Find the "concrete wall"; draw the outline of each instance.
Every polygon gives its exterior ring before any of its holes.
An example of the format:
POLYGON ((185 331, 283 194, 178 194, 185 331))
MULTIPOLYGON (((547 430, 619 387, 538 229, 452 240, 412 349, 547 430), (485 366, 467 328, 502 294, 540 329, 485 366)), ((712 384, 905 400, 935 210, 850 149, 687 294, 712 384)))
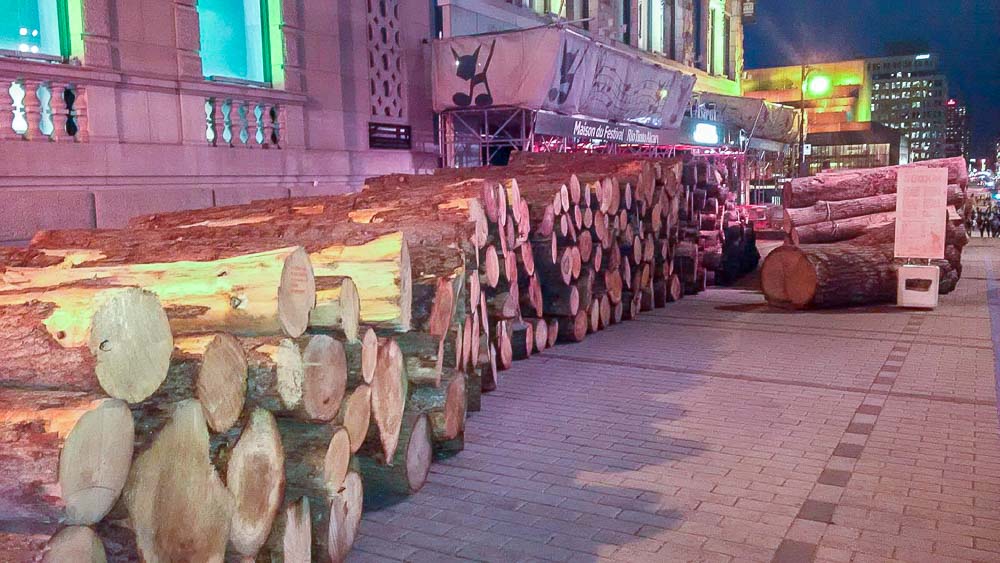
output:
POLYGON ((196 0, 85 0, 84 23, 85 49, 79 62, 59 64, 0 57, 0 244, 26 240, 39 228, 119 227, 135 214, 246 202, 254 199, 340 192, 358 187, 365 177, 386 172, 433 168, 437 162, 429 97, 429 47, 431 10, 426 0, 398 0, 405 117, 395 119, 371 118, 366 1, 282 0, 281 40, 284 52, 284 84, 278 89, 210 82, 202 77, 196 0), (245 101, 251 114, 255 106, 279 108, 280 138, 279 146, 243 145, 237 137, 231 147, 219 139, 214 147, 207 140, 206 99, 245 101), (368 121, 412 125, 414 144, 412 151, 368 150, 368 121), (31 132, 22 137, 11 130, 11 82, 25 83, 31 132), (38 131, 38 103, 33 94, 43 82, 53 89, 56 132, 50 139, 38 131), (75 84, 80 133, 74 139, 64 133, 65 111, 59 97, 65 84, 75 84))

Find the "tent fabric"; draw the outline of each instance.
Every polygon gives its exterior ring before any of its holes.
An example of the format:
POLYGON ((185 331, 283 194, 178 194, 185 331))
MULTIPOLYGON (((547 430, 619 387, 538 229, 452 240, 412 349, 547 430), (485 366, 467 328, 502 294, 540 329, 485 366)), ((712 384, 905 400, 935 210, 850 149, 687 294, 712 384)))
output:
POLYGON ((797 139, 800 115, 798 111, 793 108, 763 101, 759 99, 700 92, 697 96, 697 104, 713 104, 720 121, 729 126, 737 127, 753 134, 753 137, 793 144, 797 139))
POLYGON ((674 129, 679 127, 693 91, 696 77, 656 65, 560 27, 546 27, 519 31, 442 39, 434 42, 432 60, 433 106, 436 112, 458 109, 482 109, 507 106, 535 110, 546 110, 565 115, 579 115, 616 122, 630 122, 655 128, 674 129))

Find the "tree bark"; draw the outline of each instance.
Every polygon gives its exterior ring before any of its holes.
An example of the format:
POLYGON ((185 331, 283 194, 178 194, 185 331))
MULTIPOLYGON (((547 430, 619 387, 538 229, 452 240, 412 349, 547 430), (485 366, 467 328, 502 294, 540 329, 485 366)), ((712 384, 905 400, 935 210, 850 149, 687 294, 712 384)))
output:
POLYGON ((306 329, 309 313, 315 304, 315 283, 309 257, 300 246, 276 250, 206 262, 183 261, 148 264, 129 264, 83 268, 12 268, 3 274, 4 290, 49 290, 72 284, 86 284, 92 287, 140 287, 158 295, 175 334, 198 333, 217 330, 246 335, 265 335, 282 333, 295 337, 301 335, 306 329))
POLYGON ((124 487, 132 459, 134 430, 131 413, 123 401, 80 392, 0 388, 0 434, 0 495, 5 500, 0 505, 0 521, 22 521, 41 525, 60 523, 88 525, 98 522, 110 511, 124 487))
MULTIPOLYGON (((806 178, 796 179, 785 187, 783 198, 784 206, 788 209, 808 207, 822 201, 843 201, 895 193, 899 166, 847 171, 841 173, 820 175, 806 178)), ((948 169, 948 185, 965 186, 968 182, 968 174, 964 157, 924 161, 904 166, 909 167, 942 167, 948 169)))
POLYGON ((376 510, 420 490, 426 480, 433 455, 430 424, 426 414, 411 411, 404 416, 399 435, 400 447, 394 452, 394 456, 385 463, 380 460, 381 452, 363 449, 358 456, 360 471, 366 485, 364 504, 376 510))
POLYGON ((29 386, 37 388, 105 392, 113 397, 132 402, 142 401, 154 393, 166 378, 173 346, 169 323, 159 300, 151 293, 133 288, 102 289, 79 285, 44 291, 0 293, 0 358, 0 384, 29 386))

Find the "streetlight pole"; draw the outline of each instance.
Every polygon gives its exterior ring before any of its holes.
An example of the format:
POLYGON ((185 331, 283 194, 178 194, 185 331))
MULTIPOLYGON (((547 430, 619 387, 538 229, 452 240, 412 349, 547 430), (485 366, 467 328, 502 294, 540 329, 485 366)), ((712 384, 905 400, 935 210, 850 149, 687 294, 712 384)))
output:
POLYGON ((796 174, 797 177, 805 176, 807 168, 805 162, 805 148, 804 144, 805 134, 805 120, 806 116, 805 99, 806 81, 807 71, 806 73, 807 66, 803 63, 801 67, 800 92, 800 118, 799 129, 798 168, 796 174))

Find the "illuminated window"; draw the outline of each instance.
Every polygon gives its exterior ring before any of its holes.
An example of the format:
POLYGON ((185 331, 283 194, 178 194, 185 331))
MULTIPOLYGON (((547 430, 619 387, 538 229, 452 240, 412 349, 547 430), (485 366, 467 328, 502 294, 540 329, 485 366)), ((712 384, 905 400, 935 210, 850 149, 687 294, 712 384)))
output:
POLYGON ((199 0, 198 5, 203 73, 206 77, 236 79, 262 83, 275 83, 274 71, 280 69, 280 65, 272 66, 272 54, 281 55, 280 42, 272 47, 272 41, 280 41, 280 0, 199 0))
POLYGON ((82 55, 82 11, 81 0, 0 0, 0 14, 5 22, 0 27, 0 50, 19 52, 28 56, 35 55, 59 56, 65 58, 82 55))

